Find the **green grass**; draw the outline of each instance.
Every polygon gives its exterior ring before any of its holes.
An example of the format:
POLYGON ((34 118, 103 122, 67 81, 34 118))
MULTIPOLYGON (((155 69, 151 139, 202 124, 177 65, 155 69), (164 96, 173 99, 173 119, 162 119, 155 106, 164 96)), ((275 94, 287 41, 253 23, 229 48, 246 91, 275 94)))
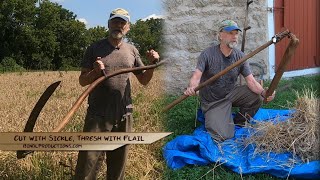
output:
MULTIPOLYGON (((28 159, 32 162, 31 163, 34 168, 32 170, 28 170, 24 168, 22 168, 18 165, 14 166, 10 165, 11 166, 1 166, 2 173, 3 172, 14 172, 6 175, 0 174, 0 179, 13 180, 24 179, 41 180, 62 179, 71 179, 71 172, 70 168, 66 168, 60 165, 58 165, 58 163, 53 160, 53 156, 51 151, 46 153, 36 153, 31 156, 30 154, 28 159)), ((16 161, 15 157, 7 157, 9 162, 10 161, 16 161)))
MULTIPOLYGON (((266 174, 260 174, 246 175, 242 177, 238 174, 233 172, 222 165, 220 166, 213 164, 206 166, 200 166, 192 165, 184 167, 178 170, 173 170, 168 168, 164 168, 163 179, 169 180, 174 179, 174 180, 213 179, 245 179, 251 180, 260 179, 258 180, 280 179, 273 176, 266 174)), ((316 90, 317 97, 320 97, 320 74, 315 76, 299 77, 286 80, 281 80, 277 89, 276 98, 271 102, 262 106, 262 108, 283 109, 287 109, 292 107, 292 103, 296 100, 296 91, 301 93, 305 89, 311 89, 316 90)), ((192 133, 195 128, 195 119, 197 106, 198 102, 196 97, 190 97, 185 100, 167 112, 166 116, 165 125, 165 130, 169 131, 174 133, 167 138, 168 142, 173 139, 179 135, 188 135, 192 133)), ((179 97, 176 96, 167 96, 165 100, 166 104, 168 104, 179 97)), ((265 87, 269 86, 270 82, 265 82, 265 87)))
MULTIPOLYGON (((166 131, 174 132, 174 134, 188 134, 192 133, 195 128, 195 121, 196 111, 198 106, 198 102, 196 97, 189 97, 176 106, 169 110, 167 114, 166 115, 166 121, 164 122, 166 129, 166 131)), ((168 104, 178 97, 172 96, 168 96, 166 100, 169 103, 165 103, 168 104)))
MULTIPOLYGON (((320 75, 316 75, 318 76, 297 77, 292 79, 285 80, 281 80, 276 91, 276 97, 272 102, 263 105, 263 108, 283 109, 287 109, 288 107, 292 107, 292 103, 297 99, 295 91, 299 92, 300 93, 305 89, 311 89, 316 90, 316 96, 319 97, 320 95, 320 75), (287 87, 283 89, 286 85, 287 87)), ((265 85, 267 88, 270 83, 271 82, 267 82, 266 81, 265 85)))

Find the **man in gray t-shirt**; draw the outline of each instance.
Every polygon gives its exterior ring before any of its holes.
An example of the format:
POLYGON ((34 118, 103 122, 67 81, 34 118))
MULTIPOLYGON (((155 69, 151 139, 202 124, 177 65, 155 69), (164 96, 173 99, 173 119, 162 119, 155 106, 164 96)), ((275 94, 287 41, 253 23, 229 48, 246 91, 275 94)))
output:
MULTIPOLYGON (((234 68, 224 75, 220 77, 212 83, 202 88, 199 92, 201 104, 201 108, 205 115, 205 126, 208 132, 214 139, 220 141, 234 137, 234 124, 243 126, 246 120, 254 115, 261 105, 266 92, 260 84, 256 81, 251 72, 248 62, 245 62, 239 66, 234 68), (237 77, 241 74, 246 79, 246 85, 240 86, 236 86, 237 77), (231 115, 231 107, 238 107, 241 108, 233 119, 231 115)), ((206 49, 200 54, 196 69, 192 76, 188 87, 184 94, 190 96, 196 94, 194 90, 198 85, 223 70, 243 57, 244 53, 235 48, 238 42, 239 31, 241 31, 237 24, 231 20, 225 20, 220 23, 218 36, 220 44, 206 49)), ((272 101, 275 95, 274 93, 273 95, 267 98, 267 101, 272 101)))
MULTIPOLYGON (((123 37, 130 30, 130 17, 127 11, 121 8, 117 8, 111 12, 108 22, 109 34, 107 38, 94 43, 88 47, 81 64, 81 73, 79 79, 80 85, 85 86, 90 84, 103 75, 102 70, 108 73, 117 70, 125 68, 130 68, 143 66, 138 50, 134 46, 123 41, 123 37)), ((128 73, 112 77, 104 81, 100 84, 89 94, 88 101, 89 105, 83 130, 85 132, 130 132, 133 120, 132 115, 131 87, 128 73)), ((80 151, 78 157, 74 179, 80 180, 83 179, 97 179, 96 175, 102 160, 106 155, 107 173, 107 179, 114 180, 112 179, 120 180, 124 179, 125 166, 128 152, 128 146, 126 145, 115 150, 106 152, 102 151, 80 151)), ((146 85, 151 79, 153 75, 153 69, 143 71, 136 71, 133 73, 141 84, 146 85)), ((147 51, 147 57, 151 63, 156 62, 159 58, 159 54, 153 50, 147 51)))

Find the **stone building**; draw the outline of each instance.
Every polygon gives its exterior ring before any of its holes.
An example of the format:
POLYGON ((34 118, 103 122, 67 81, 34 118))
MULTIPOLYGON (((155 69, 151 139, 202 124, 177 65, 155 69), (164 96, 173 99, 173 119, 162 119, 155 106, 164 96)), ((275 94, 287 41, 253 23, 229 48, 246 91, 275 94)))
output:
MULTIPOLYGON (((164 7, 167 14, 166 15, 164 35, 166 52, 165 56, 170 60, 170 65, 166 67, 165 83, 168 89, 168 93, 181 94, 187 86, 192 73, 196 66, 198 56, 200 55, 201 51, 213 44, 218 44, 216 37, 218 30, 218 26, 219 22, 225 19, 231 19, 237 22, 241 29, 244 28, 246 13, 247 0, 164 0, 164 7)), ((247 23, 252 28, 246 31, 245 55, 259 47, 271 39, 275 34, 273 6, 275 0, 253 0, 248 9, 248 16, 247 23)), ((248 60, 251 65, 254 74, 257 79, 269 79, 273 77, 275 72, 275 47, 272 45, 267 48, 248 60)), ((238 49, 241 49, 242 33, 239 37, 238 49)))

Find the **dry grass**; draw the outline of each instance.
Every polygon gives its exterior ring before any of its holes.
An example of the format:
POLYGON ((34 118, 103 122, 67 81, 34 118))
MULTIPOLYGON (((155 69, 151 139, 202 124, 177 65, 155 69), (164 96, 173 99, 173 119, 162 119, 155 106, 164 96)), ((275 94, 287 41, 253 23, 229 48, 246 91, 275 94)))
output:
POLYGON ((247 143, 252 143, 256 144, 256 153, 267 153, 274 152, 278 153, 287 152, 292 152, 294 156, 297 156, 302 159, 303 162, 308 162, 314 160, 320 160, 319 145, 320 135, 320 131, 319 127, 320 123, 320 117, 319 113, 320 109, 320 101, 315 95, 314 91, 307 89, 301 94, 296 93, 298 98, 296 99, 294 108, 296 111, 291 118, 284 122, 273 123, 271 122, 259 122, 254 126, 253 126, 255 134, 251 136, 247 143))
MULTIPOLYGON (((32 72, 28 73, 19 74, 17 73, 1 74, 0 91, 0 104, 1 102, 0 110, 1 114, 0 115, 1 122, 0 123, 0 132, 22 132, 31 111, 41 95, 50 84, 59 80, 63 81, 49 100, 38 118, 34 131, 38 132, 41 131, 46 132, 50 131, 59 124, 59 122, 66 114, 81 93, 85 89, 78 85, 78 78, 79 72, 32 72)), ((79 122, 73 120, 80 120, 79 116, 82 117, 85 112, 86 107, 86 103, 85 101, 71 122, 75 124, 79 122)))
MULTIPOLYGON (((162 71, 156 71, 154 78, 149 84, 145 87, 139 84, 135 78, 132 79, 134 106, 136 112, 135 117, 134 127, 133 131, 138 132, 162 132, 164 128, 162 124, 161 112, 162 108, 160 104, 160 100, 164 95, 164 88, 162 78, 162 71)), ((159 140, 151 145, 137 145, 131 146, 131 150, 129 154, 129 158, 127 174, 130 174, 130 176, 135 177, 139 179, 150 179, 154 180, 156 179, 160 179, 164 165, 163 161, 159 159, 161 158, 159 151, 163 145, 163 140, 159 140)))
MULTIPOLYGON (((38 118, 34 131, 37 132, 48 132, 55 128, 63 118, 76 100, 85 89, 78 84, 78 80, 79 72, 30 72, 26 73, 16 73, 0 74, 0 132, 22 132, 26 122, 33 107, 45 89, 52 83, 61 79, 62 82, 53 95, 49 100, 38 118)), ((0 151, 0 179, 23 179, 43 179, 36 176, 47 174, 44 179, 70 179, 72 170, 76 164, 77 152, 37 152, 21 160, 17 160, 15 156, 15 152, 0 151), (65 166, 59 165, 61 162, 65 166)), ((132 84, 135 113, 134 132, 161 132, 163 128, 161 124, 160 110, 156 103, 162 96, 163 89, 161 78, 161 71, 155 71, 154 79, 145 87, 138 84, 136 78, 132 78, 132 84)), ((164 166, 160 159, 160 149, 163 143, 160 141, 149 145, 131 145, 130 150, 126 173, 130 179, 161 179, 161 170, 164 166)), ((87 101, 85 101, 64 130, 74 132, 82 130, 83 122, 87 106, 87 101)), ((100 177, 104 177, 105 168, 102 168, 100 177)))

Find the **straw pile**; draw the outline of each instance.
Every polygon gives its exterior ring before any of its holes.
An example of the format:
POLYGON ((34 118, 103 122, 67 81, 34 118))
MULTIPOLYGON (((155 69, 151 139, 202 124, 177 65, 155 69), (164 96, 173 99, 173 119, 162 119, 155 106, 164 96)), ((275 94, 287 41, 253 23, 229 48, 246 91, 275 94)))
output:
POLYGON ((247 143, 256 145, 256 153, 267 153, 274 152, 278 153, 287 152, 292 152, 295 158, 297 155, 304 162, 308 162, 314 160, 320 160, 319 145, 319 139, 320 133, 319 126, 320 120, 319 113, 320 107, 319 98, 315 98, 315 92, 311 90, 305 90, 301 95, 297 93, 297 99, 294 105, 295 112, 290 119, 284 122, 258 122, 250 128, 253 128, 255 133, 250 137, 247 143))

